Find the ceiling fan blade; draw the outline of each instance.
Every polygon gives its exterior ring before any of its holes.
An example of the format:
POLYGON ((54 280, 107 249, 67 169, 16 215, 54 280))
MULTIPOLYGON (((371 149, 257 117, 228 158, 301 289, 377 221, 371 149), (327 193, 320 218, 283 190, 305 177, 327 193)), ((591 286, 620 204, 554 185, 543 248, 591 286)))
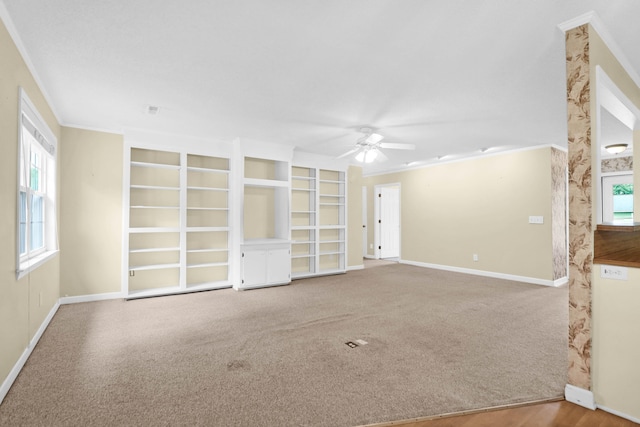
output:
POLYGON ((344 153, 337 157, 335 158, 338 159, 343 158, 348 156, 360 150, 360 147, 354 147, 354 148, 344 153))
POLYGON ((370 135, 366 137, 365 141, 369 144, 372 145, 376 144, 381 141, 384 137, 382 135, 375 133, 371 133, 370 135))
POLYGON ((394 143, 381 143, 379 146, 382 148, 396 149, 411 150, 415 150, 415 146, 414 144, 394 143))

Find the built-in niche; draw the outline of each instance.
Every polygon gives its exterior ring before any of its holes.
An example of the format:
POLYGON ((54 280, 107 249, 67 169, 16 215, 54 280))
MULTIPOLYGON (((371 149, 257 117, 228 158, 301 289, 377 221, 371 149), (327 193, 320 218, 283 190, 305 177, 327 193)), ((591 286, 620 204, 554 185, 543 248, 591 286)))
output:
POLYGON ((634 200, 633 187, 633 130, 620 120, 612 113, 600 105, 600 138, 599 142, 601 159, 600 178, 599 182, 600 186, 600 223, 627 224, 633 223, 634 200))
POLYGON ((600 167, 595 173, 594 180, 596 184, 597 208, 597 224, 610 224, 629 225, 634 222, 633 215, 634 208, 633 193, 633 172, 634 130, 637 126, 640 115, 633 103, 629 101, 602 70, 597 68, 597 122, 595 140, 597 147, 596 153, 600 167))
POLYGON ((594 263, 629 266, 635 267, 640 266, 640 223, 638 219, 640 215, 636 207, 640 205, 639 201, 634 199, 634 182, 638 183, 638 177, 634 175, 634 138, 637 142, 640 115, 640 110, 622 93, 602 70, 597 67, 597 122, 595 139, 597 162, 600 166, 594 173, 594 181, 596 186, 597 212, 597 226, 594 235, 594 263), (618 148, 617 151, 610 148, 618 148))

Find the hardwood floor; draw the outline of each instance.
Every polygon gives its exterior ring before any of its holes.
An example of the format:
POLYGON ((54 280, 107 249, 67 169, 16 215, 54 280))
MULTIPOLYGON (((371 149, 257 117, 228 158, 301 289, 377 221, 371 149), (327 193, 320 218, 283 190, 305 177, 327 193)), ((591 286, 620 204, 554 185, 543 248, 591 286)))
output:
POLYGON ((601 410, 592 411, 577 405, 562 400, 560 401, 550 402, 512 408, 475 413, 420 421, 398 422, 377 425, 377 427, 484 427, 595 427, 639 427, 636 423, 616 416, 601 410))

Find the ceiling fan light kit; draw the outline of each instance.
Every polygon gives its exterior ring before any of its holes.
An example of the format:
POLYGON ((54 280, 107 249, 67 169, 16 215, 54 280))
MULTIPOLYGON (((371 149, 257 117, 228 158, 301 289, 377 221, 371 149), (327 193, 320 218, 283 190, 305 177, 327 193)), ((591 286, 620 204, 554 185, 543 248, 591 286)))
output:
POLYGON ((618 154, 623 152, 627 149, 628 145, 629 144, 623 143, 619 143, 621 144, 613 144, 605 146, 605 149, 608 153, 613 154, 618 154))
POLYGON ((346 157, 356 152, 355 160, 361 163, 371 163, 376 160, 383 161, 388 158, 380 151, 380 148, 389 149, 394 149, 415 150, 415 144, 391 143, 384 143, 380 142, 385 138, 380 134, 374 133, 372 128, 364 127, 359 130, 365 135, 357 141, 355 147, 337 157, 338 158, 346 157))
POLYGON ((378 156, 378 150, 375 148, 371 149, 366 149, 362 151, 361 151, 357 154, 355 159, 360 162, 363 163, 372 163, 378 156))

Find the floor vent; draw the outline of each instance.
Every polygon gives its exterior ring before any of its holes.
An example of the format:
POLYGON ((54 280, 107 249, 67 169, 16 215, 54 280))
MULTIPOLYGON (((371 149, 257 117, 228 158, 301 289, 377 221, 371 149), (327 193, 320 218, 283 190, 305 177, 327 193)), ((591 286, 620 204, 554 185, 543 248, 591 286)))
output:
POLYGON ((354 342, 349 341, 349 342, 344 343, 351 348, 354 348, 358 346, 359 345, 354 342))

